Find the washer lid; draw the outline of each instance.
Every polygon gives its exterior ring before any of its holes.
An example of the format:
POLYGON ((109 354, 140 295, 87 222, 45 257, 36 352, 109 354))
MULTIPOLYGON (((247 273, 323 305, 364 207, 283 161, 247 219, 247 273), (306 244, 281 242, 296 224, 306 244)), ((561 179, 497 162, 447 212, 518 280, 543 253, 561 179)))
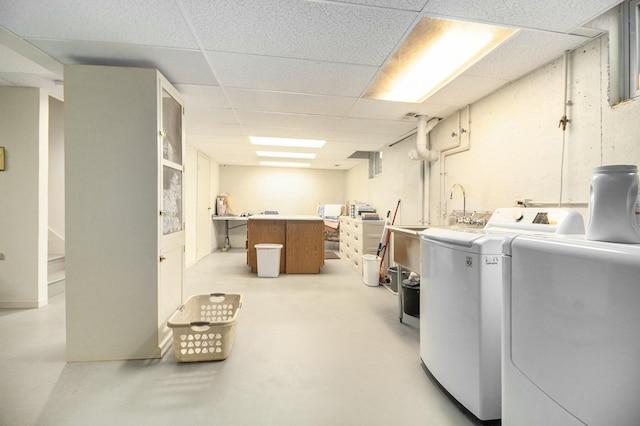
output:
POLYGON ((432 240, 450 243, 454 243, 470 247, 474 241, 486 235, 484 229, 441 227, 442 228, 435 227, 428 228, 420 232, 421 238, 423 239, 432 240))
POLYGON ((429 228, 421 232, 421 241, 424 243, 429 243, 446 246, 451 248, 480 253, 501 253, 503 240, 507 235, 499 235, 492 233, 488 233, 482 229, 466 228, 429 228))

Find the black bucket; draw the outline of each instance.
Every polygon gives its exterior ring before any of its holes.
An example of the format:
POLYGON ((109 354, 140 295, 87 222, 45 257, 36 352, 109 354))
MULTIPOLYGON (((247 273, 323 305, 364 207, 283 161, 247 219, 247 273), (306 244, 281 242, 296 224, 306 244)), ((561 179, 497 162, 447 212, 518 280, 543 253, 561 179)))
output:
POLYGON ((416 317, 420 317, 420 289, 419 282, 413 282, 407 279, 402 282, 403 297, 403 301, 404 313, 416 317))

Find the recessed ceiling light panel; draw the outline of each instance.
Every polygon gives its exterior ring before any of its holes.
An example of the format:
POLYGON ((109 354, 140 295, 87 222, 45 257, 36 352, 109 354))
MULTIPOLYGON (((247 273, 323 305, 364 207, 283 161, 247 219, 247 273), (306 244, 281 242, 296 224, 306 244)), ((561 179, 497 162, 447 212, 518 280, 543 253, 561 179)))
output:
POLYGON ((288 152, 266 151, 256 151, 256 154, 260 157, 280 158, 303 159, 314 159, 317 155, 314 153, 306 153, 288 152))
POLYGON ((250 136, 251 143, 255 145, 279 146, 286 147, 318 148, 321 148, 325 144, 325 140, 300 139, 284 138, 264 137, 250 136))
POLYGON ((467 69, 516 32, 515 30, 470 22, 456 21, 428 18, 423 18, 415 27, 366 92, 364 97, 382 100, 421 103, 467 69))
POLYGON ((287 162, 271 161, 262 161, 261 160, 260 165, 264 166, 283 167, 289 167, 306 168, 310 167, 310 163, 287 162))

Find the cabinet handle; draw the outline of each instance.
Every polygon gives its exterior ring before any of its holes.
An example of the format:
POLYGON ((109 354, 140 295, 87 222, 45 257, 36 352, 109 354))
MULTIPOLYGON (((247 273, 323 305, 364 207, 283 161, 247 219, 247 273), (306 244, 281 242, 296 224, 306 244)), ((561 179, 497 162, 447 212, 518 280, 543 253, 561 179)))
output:
POLYGON ((166 260, 166 257, 162 255, 161 254, 159 258, 160 262, 162 262, 166 260))

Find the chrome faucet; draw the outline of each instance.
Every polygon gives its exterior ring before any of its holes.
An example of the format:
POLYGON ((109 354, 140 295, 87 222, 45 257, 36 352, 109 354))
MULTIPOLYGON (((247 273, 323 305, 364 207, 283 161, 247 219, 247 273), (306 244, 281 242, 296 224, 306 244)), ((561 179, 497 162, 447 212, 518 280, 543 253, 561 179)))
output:
POLYGON ((462 185, 455 183, 457 184, 452 185, 450 193, 450 199, 453 199, 453 191, 457 185, 462 190, 463 198, 463 204, 462 221, 464 221, 466 217, 466 195, 464 187, 462 185))

